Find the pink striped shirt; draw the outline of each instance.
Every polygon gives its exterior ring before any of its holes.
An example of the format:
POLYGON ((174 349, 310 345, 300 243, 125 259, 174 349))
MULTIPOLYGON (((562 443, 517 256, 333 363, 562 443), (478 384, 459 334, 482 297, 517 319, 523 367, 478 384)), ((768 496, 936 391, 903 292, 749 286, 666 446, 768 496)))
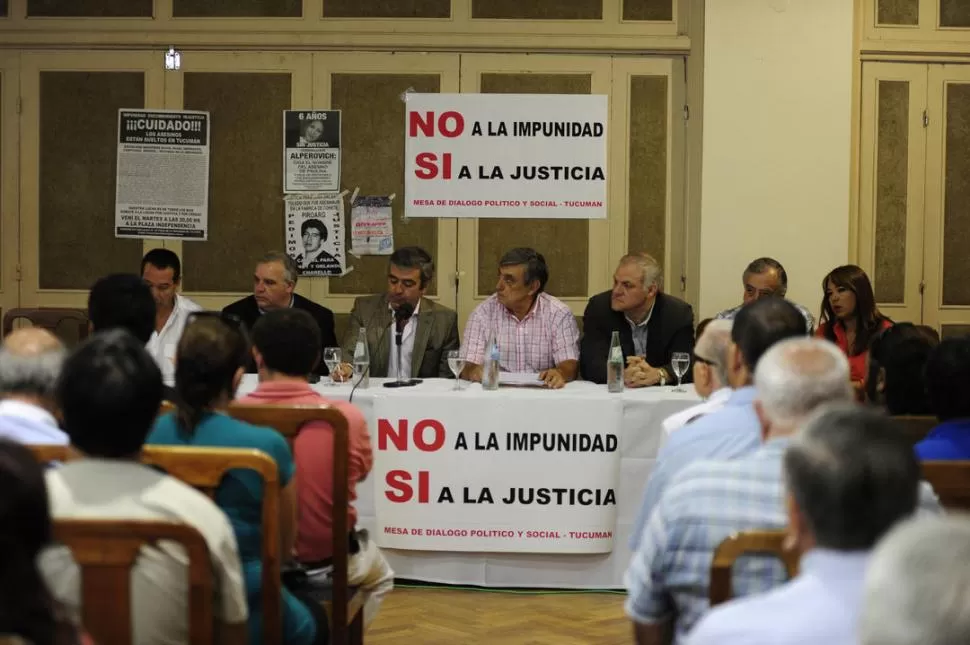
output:
POLYGON ((465 327, 461 352, 465 362, 483 366, 488 343, 492 333, 496 335, 501 354, 501 367, 503 371, 536 373, 551 368, 566 360, 578 360, 579 354, 578 349, 579 331, 574 317, 568 306, 559 300, 543 292, 539 294, 533 307, 521 321, 492 295, 474 309, 465 327))

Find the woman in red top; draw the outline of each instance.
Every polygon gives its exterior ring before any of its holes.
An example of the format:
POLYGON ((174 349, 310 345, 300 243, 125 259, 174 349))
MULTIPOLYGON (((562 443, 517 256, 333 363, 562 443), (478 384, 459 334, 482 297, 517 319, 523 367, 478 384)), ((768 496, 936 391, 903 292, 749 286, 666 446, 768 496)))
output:
POLYGON ((823 337, 837 344, 848 357, 851 378, 857 389, 863 389, 866 375, 866 360, 870 341, 882 330, 892 325, 892 321, 881 314, 877 308, 871 283, 867 275, 859 266, 845 265, 833 269, 822 282, 824 296, 822 301, 820 323, 815 336, 823 337))

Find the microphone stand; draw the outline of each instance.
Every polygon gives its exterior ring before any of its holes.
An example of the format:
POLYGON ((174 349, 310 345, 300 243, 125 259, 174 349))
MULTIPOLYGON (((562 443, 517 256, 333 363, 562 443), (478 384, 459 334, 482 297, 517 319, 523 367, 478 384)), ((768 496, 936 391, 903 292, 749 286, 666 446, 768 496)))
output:
POLYGON ((403 331, 408 318, 399 318, 395 315, 395 340, 397 359, 397 379, 383 384, 386 388, 394 388, 409 387, 417 385, 421 383, 423 379, 411 378, 405 379, 403 373, 402 355, 403 331))

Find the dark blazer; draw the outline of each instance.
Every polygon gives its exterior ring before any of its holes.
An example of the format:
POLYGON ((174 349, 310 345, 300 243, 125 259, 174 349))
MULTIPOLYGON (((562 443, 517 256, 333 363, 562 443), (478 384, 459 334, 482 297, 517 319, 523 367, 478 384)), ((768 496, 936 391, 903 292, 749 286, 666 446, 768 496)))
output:
MULTIPOLYGON (((317 304, 304 297, 293 293, 293 307, 308 311, 320 327, 322 348, 337 346, 333 312, 327 308, 317 304)), ((250 295, 227 306, 223 309, 224 313, 232 314, 241 319, 250 331, 261 315, 254 296, 250 295)), ((318 374, 325 375, 329 373, 324 361, 320 360, 317 370, 318 374)), ((255 365, 252 361, 246 371, 251 372, 256 372, 255 365)))
MULTIPOLYGON (((410 377, 427 378, 454 378, 447 363, 447 351, 460 349, 456 312, 427 298, 421 298, 412 354, 410 377)), ((346 330, 342 345, 345 356, 352 356, 361 326, 366 328, 371 367, 370 374, 375 377, 387 377, 389 366, 389 353, 392 331, 387 331, 393 321, 385 294, 357 297, 352 308, 350 323, 346 330)))
MULTIPOLYGON (((606 364, 613 330, 619 332, 624 359, 635 354, 631 329, 623 313, 611 310, 611 291, 606 291, 591 298, 585 310, 583 320, 583 333, 580 350, 580 368, 583 379, 597 383, 605 383, 607 379, 606 364)), ((670 376, 675 376, 671 364, 672 353, 679 352, 692 353, 694 342, 693 317, 692 307, 680 299, 661 292, 657 296, 648 326, 646 361, 653 367, 664 367, 670 376)), ((693 376, 689 368, 682 382, 690 382, 693 376)))

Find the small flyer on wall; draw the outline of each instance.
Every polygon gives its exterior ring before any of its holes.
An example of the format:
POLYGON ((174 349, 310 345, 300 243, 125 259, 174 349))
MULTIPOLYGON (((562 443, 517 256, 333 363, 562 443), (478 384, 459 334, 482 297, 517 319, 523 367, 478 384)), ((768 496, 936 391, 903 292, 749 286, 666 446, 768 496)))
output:
POLYGON ((115 215, 115 236, 121 238, 165 238, 189 240, 207 240, 207 217, 210 149, 209 144, 209 112, 121 109, 119 115, 115 215))
POLYGON ((341 114, 339 110, 285 110, 284 115, 284 193, 305 192, 320 192, 339 191, 340 179, 341 114))
POLYGON ((393 251, 393 224, 391 203, 392 198, 388 196, 365 196, 356 198, 352 205, 351 218, 351 252, 355 255, 390 255, 393 251))
POLYGON ((343 274, 346 266, 346 257, 344 245, 344 214, 343 197, 338 194, 328 195, 318 194, 314 195, 294 195, 286 198, 285 218, 287 253, 297 261, 299 276, 317 277, 326 276, 339 276, 343 274))

